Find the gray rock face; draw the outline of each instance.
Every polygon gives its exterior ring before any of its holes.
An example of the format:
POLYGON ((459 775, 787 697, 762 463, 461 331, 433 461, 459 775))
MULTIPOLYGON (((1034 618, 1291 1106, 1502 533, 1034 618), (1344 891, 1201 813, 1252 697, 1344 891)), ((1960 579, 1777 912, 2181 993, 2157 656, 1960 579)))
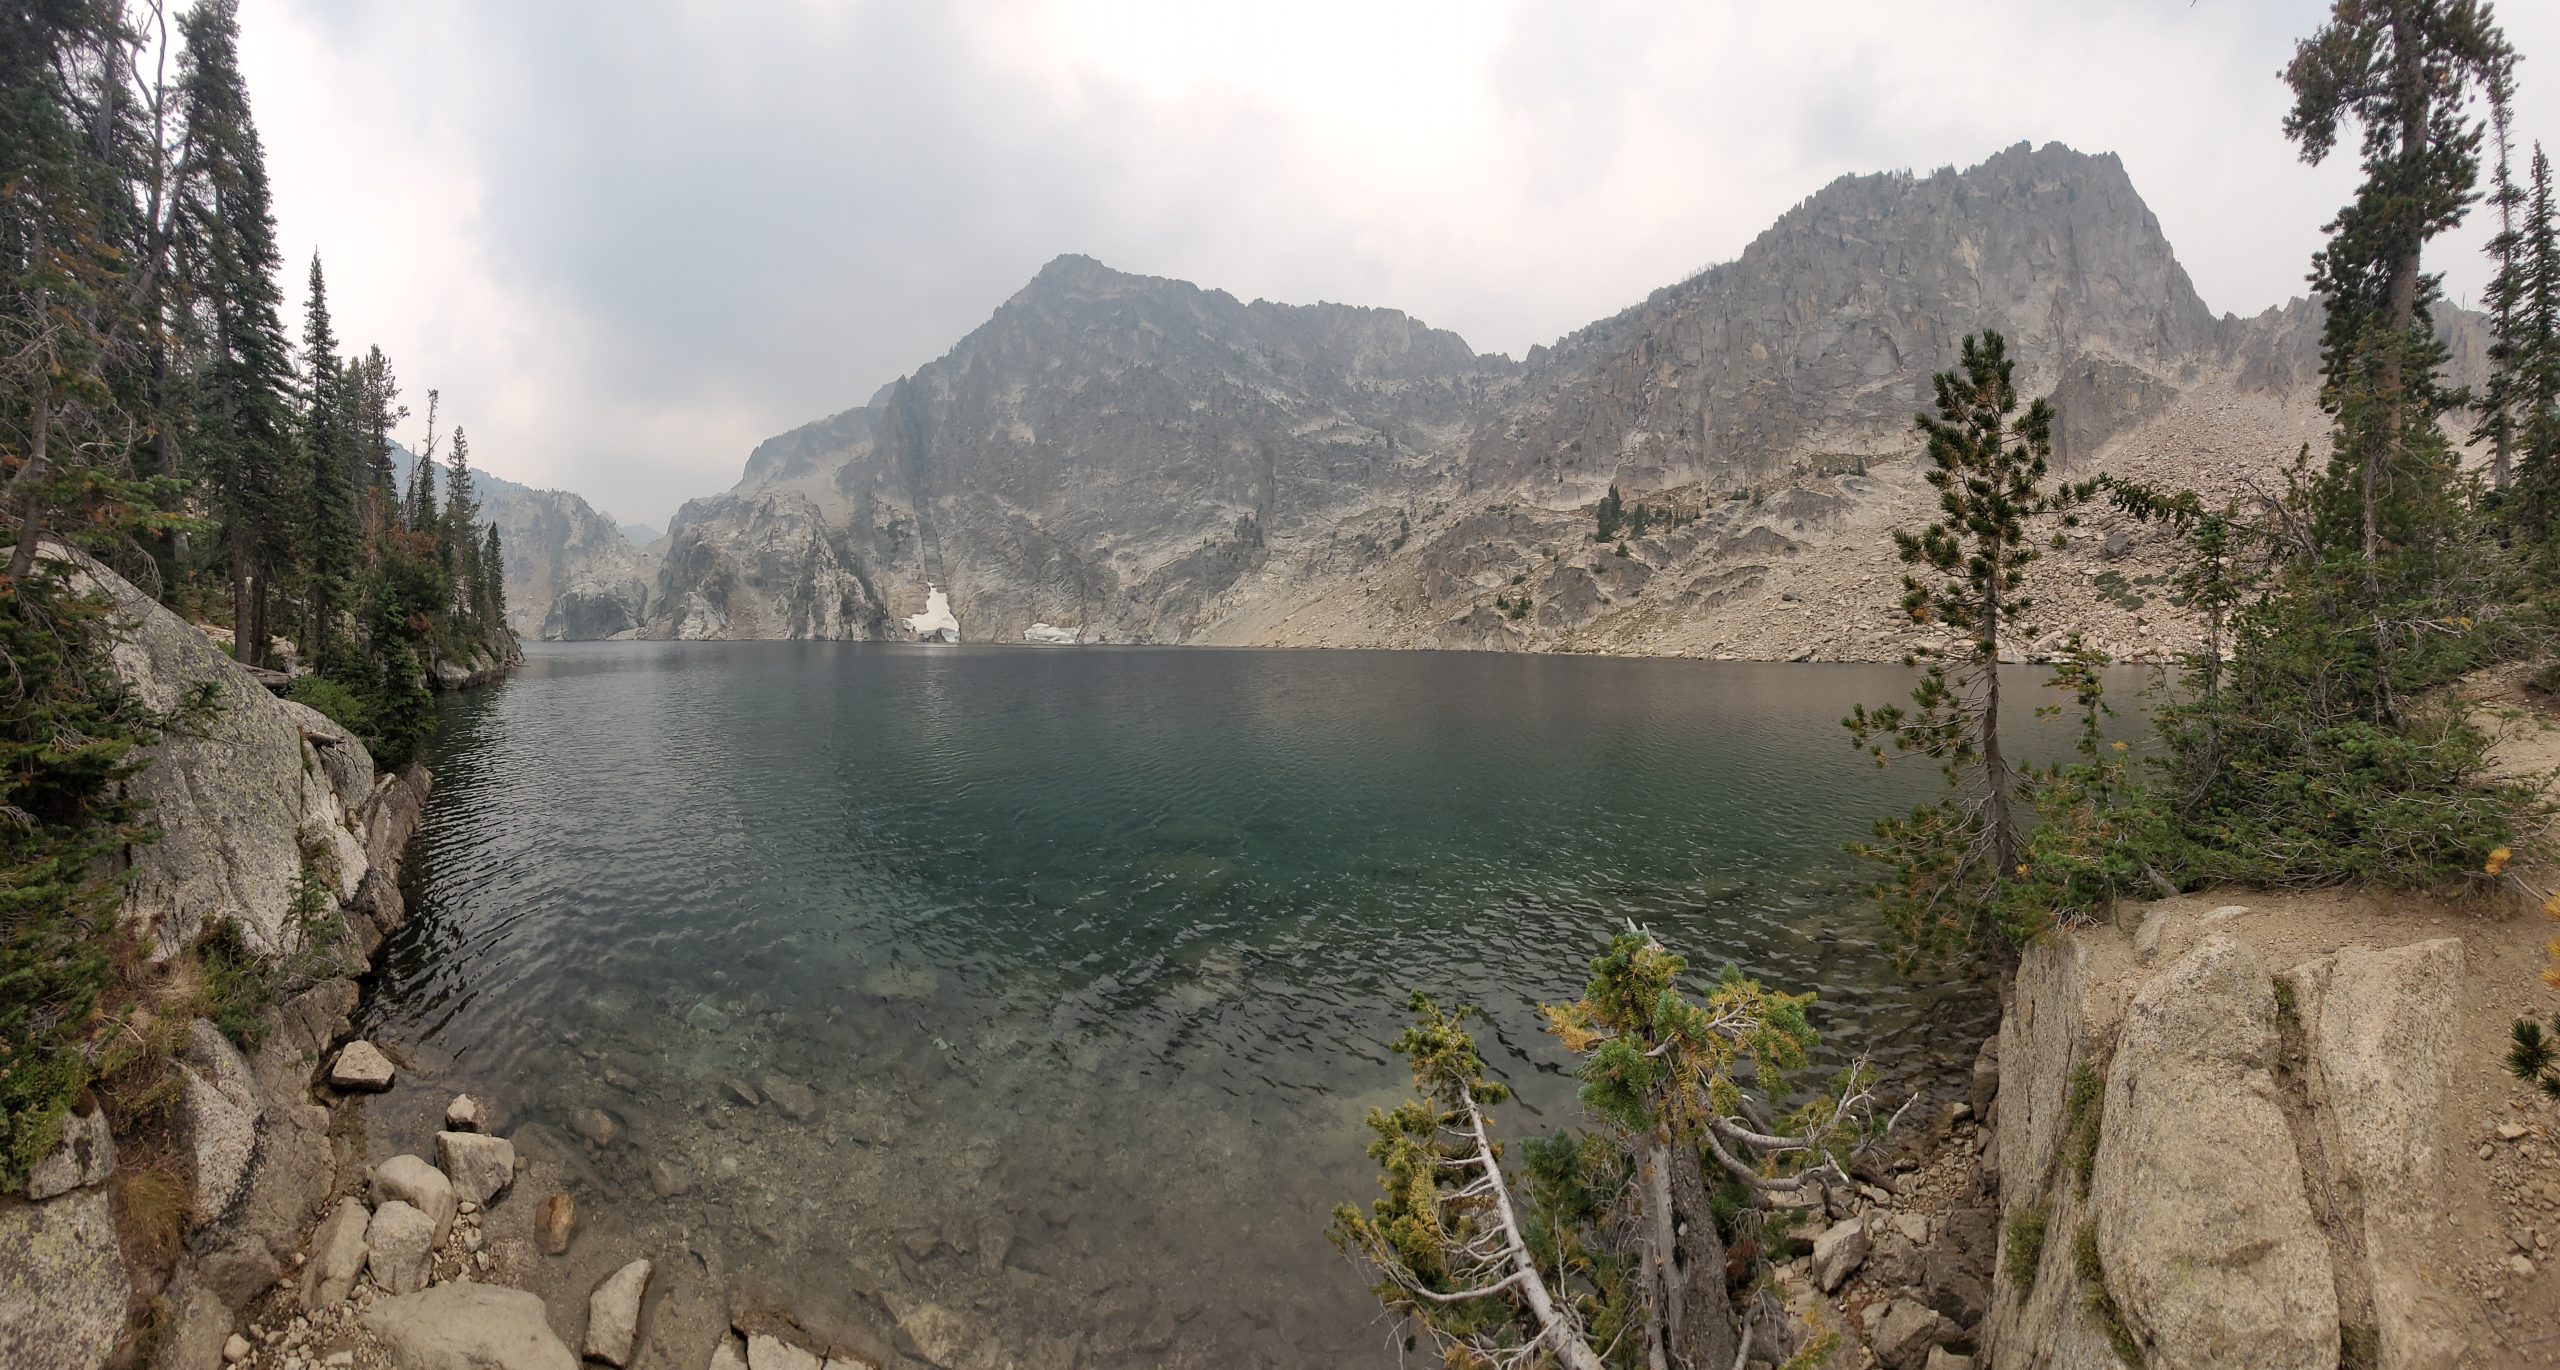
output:
POLYGON ((250 949, 274 956, 300 945, 289 909, 306 864, 320 871, 341 899, 352 898, 370 867, 358 812, 372 790, 373 764, 359 741, 315 712, 277 699, 197 630, 113 575, 87 566, 88 578, 114 600, 118 640, 112 656, 119 675, 145 703, 171 709, 197 685, 210 685, 214 707, 197 726, 166 733, 131 784, 136 797, 149 801, 161 840, 134 848, 124 916, 165 957, 216 921, 236 921, 250 949))
POLYGON ((362 1325, 384 1341, 391 1353, 395 1370, 577 1370, 578 1359, 548 1326, 540 1298, 529 1292, 473 1283, 452 1283, 413 1293, 376 1300, 363 1314, 362 1325))
POLYGON ((367 1254, 367 1233, 372 1215, 363 1202, 350 1197, 338 1201, 313 1235, 301 1286, 301 1302, 305 1311, 317 1311, 345 1300, 365 1266, 367 1254))
POLYGON ((731 495, 690 503, 673 522, 646 633, 666 637, 889 637, 926 606, 930 586, 946 587, 964 638, 1016 641, 1036 621, 1067 629, 1104 625, 1115 639, 1180 640, 1207 623, 1215 595, 1266 560, 1269 538, 1328 528, 1337 515, 1399 492, 1484 389, 1518 370, 1391 310, 1247 303, 1182 282, 1125 275, 1078 256, 1057 259, 948 355, 882 391, 871 404, 763 443, 731 495))
POLYGON ((618 1367, 628 1365, 637 1340, 644 1296, 653 1271, 651 1261, 641 1259, 630 1262, 603 1281, 591 1294, 582 1354, 618 1367))
POLYGON ((474 1133, 449 1131, 436 1134, 437 1161, 451 1180, 459 1197, 484 1205, 513 1184, 516 1155, 511 1140, 474 1133))
POLYGON ((2288 971, 2308 1056, 2311 1098, 2321 1117, 2321 1155, 2337 1212, 2333 1221, 2360 1225, 2361 1278, 2373 1294, 2381 1367, 2450 1367, 2460 1362, 2463 1341, 2445 1322, 2459 1263, 2440 1253, 2438 1214, 2445 1210, 2443 1157, 2438 1144, 2461 1016, 2462 947, 2452 938, 2387 949, 2348 948, 2288 971))
POLYGON ((180 1130, 189 1163, 193 1216, 198 1223, 213 1223, 228 1215, 246 1191, 259 1144, 261 1109, 247 1062, 211 1022, 197 1019, 191 1026, 190 1043, 180 1065, 180 1130))
POLYGON ((0 1206, 0 1364, 32 1370, 91 1370, 104 1362, 124 1328, 130 1283, 116 1238, 110 1203, 103 1190, 79 1190, 44 1203, 0 1206))
POLYGON ((54 1152, 28 1170, 27 1197, 40 1202, 78 1188, 97 1185, 111 1174, 116 1163, 111 1131, 103 1110, 93 1108, 86 1113, 72 1112, 63 1117, 61 1141, 54 1152))
POLYGON ((2272 981, 2257 954, 2227 934, 2216 932, 2158 973, 2133 998, 2109 1072, 2092 1194, 2105 1279, 2128 1325, 2165 1365, 2238 1364, 2328 1370, 2339 1362, 2338 1316, 2327 1245, 2305 1198, 2303 1174, 2272 1074, 2277 1046, 2272 981))
POLYGON ((427 1287, 432 1250, 441 1241, 437 1222, 427 1214, 401 1200, 391 1199, 377 1205, 366 1232, 366 1263, 374 1281, 391 1294, 406 1294, 427 1287))
POLYGON ((406 1154, 389 1159, 373 1170, 370 1193, 377 1209, 376 1222, 382 1205, 392 1201, 402 1202, 424 1214, 433 1222, 431 1245, 442 1245, 458 1210, 458 1199, 452 1182, 444 1173, 418 1157, 406 1154))

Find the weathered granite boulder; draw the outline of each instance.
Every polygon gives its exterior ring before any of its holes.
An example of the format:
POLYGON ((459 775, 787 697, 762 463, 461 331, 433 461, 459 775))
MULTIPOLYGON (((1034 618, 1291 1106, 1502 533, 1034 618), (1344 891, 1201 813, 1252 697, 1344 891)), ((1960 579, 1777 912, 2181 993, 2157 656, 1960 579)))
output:
POLYGON ((116 1161, 110 1126, 102 1109, 92 1108, 85 1112, 73 1111, 64 1117, 60 1142, 52 1153, 29 1169, 26 1189, 29 1198, 41 1202, 76 1189, 100 1183, 112 1173, 116 1161))
POLYGON ((366 1232, 366 1264, 375 1282, 388 1292, 401 1295, 426 1287, 433 1248, 440 1242, 439 1227, 433 1218, 402 1200, 392 1199, 377 1205, 366 1232))
POLYGON ((2129 1328, 2166 1365, 2248 1364, 2273 1369, 2334 1370, 2339 1356, 2338 1312, 2326 1241, 2304 1195, 2303 1172, 2277 1093, 2275 1000, 2268 970, 2254 950, 2217 931, 2158 973, 2135 994, 2110 1066, 2092 1191, 2098 1248, 2107 1284, 2129 1328))
POLYGON ((362 1316, 362 1326, 384 1341, 396 1370, 577 1370, 578 1359, 549 1327, 540 1298, 529 1292, 474 1283, 459 1282, 375 1300, 362 1316))
POLYGON ((1840 1220, 1815 1238, 1812 1256, 1812 1271, 1818 1287, 1826 1293, 1834 1292, 1866 1260, 1871 1248, 1867 1219, 1862 1215, 1840 1220))
POLYGON ((262 1109, 248 1065, 233 1046, 210 1021, 196 1020, 191 1026, 189 1043, 180 1063, 179 1128, 192 1187, 190 1208, 197 1223, 213 1223, 225 1217, 245 1194, 259 1143, 262 1109))
POLYGON ((2462 947, 2455 939, 2439 939, 2383 950, 2352 946, 2287 972, 2305 1050, 2308 1098, 2319 1121, 2320 1150, 2336 1222, 2360 1227, 2361 1242, 2348 1246, 2360 1256, 2349 1276, 2371 1291, 2381 1370, 2450 1367, 2460 1362, 2463 1341, 2448 1326, 2455 1263, 2437 1253, 2445 1162, 2436 1141, 2448 1094, 2461 1011, 2462 947))
POLYGON ((583 1342, 583 1355, 619 1367, 628 1365, 637 1341, 643 1301, 654 1268, 649 1260, 639 1258, 625 1265, 599 1284, 590 1297, 588 1320, 583 1342))
POLYGON ((104 1363, 124 1329, 131 1283, 116 1236, 109 1197, 101 1190, 81 1189, 42 1203, 0 1205, 0 1362, 16 1370, 91 1370, 104 1363))
POLYGON ((301 1305, 307 1311, 316 1311, 345 1300, 366 1265, 367 1237, 371 1214, 363 1202, 354 1198, 341 1199, 313 1235, 301 1285, 301 1305))
POLYGON ((1874 1324, 1868 1343, 1877 1360, 1889 1370, 1920 1370, 1943 1329, 1943 1322, 1939 1315, 1919 1303, 1900 1298, 1888 1305, 1874 1324))
POLYGON ((442 1245, 457 1212, 458 1197, 448 1176, 416 1156, 405 1154, 391 1158, 374 1169, 371 1179, 371 1195, 378 1211, 386 1201, 401 1201, 422 1212, 432 1221, 432 1245, 442 1245))
POLYGON ((513 1184, 517 1152, 509 1139, 468 1132, 447 1131, 436 1134, 437 1161, 452 1182, 459 1197, 484 1205, 513 1184))

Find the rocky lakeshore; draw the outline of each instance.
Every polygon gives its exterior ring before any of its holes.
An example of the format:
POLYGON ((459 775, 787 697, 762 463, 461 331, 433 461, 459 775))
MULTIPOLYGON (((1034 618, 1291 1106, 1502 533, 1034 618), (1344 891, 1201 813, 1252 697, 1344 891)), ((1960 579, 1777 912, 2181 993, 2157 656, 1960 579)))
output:
POLYGON ((1845 1202, 1784 1272, 1812 1326, 1841 1332, 1846 1354, 1831 1363, 1903 1370, 2210 1365, 2444 1367, 2547 1365, 2560 1350, 2560 1281, 2551 1274, 2560 1111, 2503 1073, 2488 1043, 2529 1003, 2539 920, 2510 907, 2340 895, 2246 893, 2178 898, 2129 909, 2118 924, 2061 933, 2031 947, 2008 990, 2000 1034, 1984 1044, 1967 1097, 1930 1099, 1934 1115, 1891 1171, 1845 1202))

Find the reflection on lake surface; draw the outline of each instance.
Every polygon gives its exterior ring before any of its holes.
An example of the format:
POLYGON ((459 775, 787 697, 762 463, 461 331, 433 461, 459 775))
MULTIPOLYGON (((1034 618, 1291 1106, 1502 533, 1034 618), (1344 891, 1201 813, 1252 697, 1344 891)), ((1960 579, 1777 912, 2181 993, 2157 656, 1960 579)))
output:
POLYGON ((416 1149, 449 1092, 481 1093, 525 1149, 566 1172, 584 1218, 579 1247, 549 1277, 575 1292, 635 1253, 661 1260, 651 1355, 697 1370, 734 1279, 884 1330, 952 1365, 1394 1365, 1397 1353, 1362 1279, 1321 1236, 1331 1205, 1375 1193, 1360 1117, 1406 1083, 1387 1050, 1409 988, 1485 1006, 1487 1059, 1525 1092, 1506 1120, 1514 1135, 1568 1119, 1570 1089, 1533 1006, 1570 996, 1607 931, 1634 917, 1707 966, 1730 960, 1779 987, 1819 990, 1827 1042, 1910 1074, 1954 1064, 1992 1025, 1988 1003, 1894 979, 1840 846, 1935 782, 1925 763, 1878 774, 1846 745, 1839 715, 1908 688, 1902 669, 1455 654, 638 643, 535 647, 511 681, 445 701, 443 751, 408 922, 386 947, 361 1026, 418 1063, 374 1117, 377 1153, 416 1149), (608 1114, 620 1136, 598 1148, 575 1129, 582 1109, 608 1114))

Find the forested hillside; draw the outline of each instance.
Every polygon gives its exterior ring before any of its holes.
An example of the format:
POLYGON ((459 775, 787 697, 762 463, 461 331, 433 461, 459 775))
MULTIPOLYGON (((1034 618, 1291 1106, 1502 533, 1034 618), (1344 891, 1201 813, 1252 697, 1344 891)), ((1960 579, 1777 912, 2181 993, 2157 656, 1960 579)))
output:
POLYGON ((192 622, 266 684, 344 724, 387 770, 409 768, 432 733, 429 687, 489 676, 510 660, 498 533, 481 523, 464 429, 444 431, 434 390, 414 416, 384 351, 341 344, 318 259, 288 264, 278 242, 261 142, 239 63, 236 4, 207 0, 175 16, 159 5, 42 0, 0 7, 0 454, 8 548, 0 599, 0 985, 0 1176, 14 1176, 43 1153, 99 1060, 79 1045, 128 954, 114 914, 134 850, 155 836, 130 784, 150 743, 179 729, 202 735, 213 695, 146 702, 119 675, 135 624, 91 566, 109 570, 192 622), (404 486, 393 479, 394 433, 413 417, 424 420, 426 458, 404 486), (299 335, 287 325, 289 283, 303 287, 299 335))

